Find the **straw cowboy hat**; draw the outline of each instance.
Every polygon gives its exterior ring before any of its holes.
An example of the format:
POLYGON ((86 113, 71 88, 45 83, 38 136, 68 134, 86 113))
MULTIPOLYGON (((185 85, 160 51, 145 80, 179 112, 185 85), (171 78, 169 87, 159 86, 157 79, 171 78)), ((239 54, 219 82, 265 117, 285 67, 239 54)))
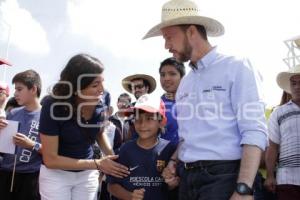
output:
POLYGON ((295 75, 300 75, 300 65, 298 65, 294 67, 289 69, 288 71, 279 73, 277 77, 277 83, 281 89, 282 89, 288 93, 290 94, 291 93, 290 84, 290 78, 295 75))
POLYGON ((161 36, 161 29, 167 27, 177 25, 191 24, 200 25, 204 26, 207 32, 207 36, 220 36, 224 34, 224 28, 222 24, 216 20, 211 18, 199 15, 199 10, 196 4, 189 0, 171 0, 163 5, 162 10, 161 19, 161 23, 160 23, 149 30, 147 34, 142 38, 145 39, 150 37, 161 36))
POLYGON ((154 78, 151 76, 144 74, 135 74, 130 76, 129 76, 123 79, 122 81, 122 85, 125 90, 130 93, 132 93, 131 87, 132 85, 132 81, 136 79, 142 79, 148 82, 149 84, 149 89, 148 93, 150 94, 151 93, 155 90, 156 86, 156 82, 154 78))

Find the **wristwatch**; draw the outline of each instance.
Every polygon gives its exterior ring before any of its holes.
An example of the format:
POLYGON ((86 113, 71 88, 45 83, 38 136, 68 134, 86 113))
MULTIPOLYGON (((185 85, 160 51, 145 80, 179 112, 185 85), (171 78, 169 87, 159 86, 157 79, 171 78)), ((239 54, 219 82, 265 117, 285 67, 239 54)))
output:
POLYGON ((247 184, 243 183, 237 183, 236 190, 235 190, 238 194, 243 195, 253 195, 253 189, 248 186, 247 184))
POLYGON ((38 152, 40 150, 41 146, 41 144, 37 142, 35 142, 33 147, 32 150, 34 150, 38 152))

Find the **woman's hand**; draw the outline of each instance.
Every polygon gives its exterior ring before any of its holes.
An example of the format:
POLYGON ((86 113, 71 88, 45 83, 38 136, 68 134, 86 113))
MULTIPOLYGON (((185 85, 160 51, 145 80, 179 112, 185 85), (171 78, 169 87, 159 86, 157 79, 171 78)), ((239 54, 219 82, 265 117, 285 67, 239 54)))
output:
POLYGON ((275 177, 273 176, 267 176, 267 177, 264 183, 265 188, 269 191, 275 193, 276 189, 277 182, 276 181, 275 177))
POLYGON ((101 171, 106 174, 109 175, 119 178, 127 177, 130 173, 127 167, 116 162, 113 160, 115 160, 119 157, 116 155, 109 155, 111 156, 106 156, 103 158, 96 160, 97 163, 101 171))

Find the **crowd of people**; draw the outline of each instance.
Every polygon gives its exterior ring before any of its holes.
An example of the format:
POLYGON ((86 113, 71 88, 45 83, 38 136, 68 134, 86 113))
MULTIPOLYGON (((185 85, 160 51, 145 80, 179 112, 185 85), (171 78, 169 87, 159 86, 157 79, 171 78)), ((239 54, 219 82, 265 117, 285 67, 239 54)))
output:
MULTIPOLYGON (((150 75, 138 73, 126 77, 119 83, 126 92, 120 94, 116 101, 118 110, 114 113, 112 107, 110 93, 103 86, 103 75, 104 67, 99 59, 87 54, 79 54, 72 57, 60 73, 59 81, 55 84, 50 93, 40 100, 42 82, 39 73, 33 70, 26 70, 15 75, 12 80, 16 90, 9 100, 10 92, 7 83, 0 83, 0 134, 5 134, 10 121, 18 121, 18 131, 11 139, 15 145, 15 154, 0 153, 0 198, 6 200, 112 200, 116 199, 131 200, 242 200, 296 200, 300 198, 300 65, 294 65, 288 71, 279 73, 277 77, 277 83, 284 93, 280 103, 267 118, 263 100, 260 76, 248 60, 221 54, 218 49, 210 44, 207 36, 221 36, 224 32, 224 26, 215 19, 199 15, 199 10, 196 4, 189 0, 172 0, 162 5, 162 22, 155 26, 145 35, 144 39, 161 35, 165 41, 165 47, 173 56, 162 61, 157 67, 160 78, 160 84, 165 93, 159 99, 152 95, 157 86, 156 80, 150 75), (189 62, 190 71, 186 75, 184 63, 189 62)), ((1 60, 1 64, 10 64, 1 60)))

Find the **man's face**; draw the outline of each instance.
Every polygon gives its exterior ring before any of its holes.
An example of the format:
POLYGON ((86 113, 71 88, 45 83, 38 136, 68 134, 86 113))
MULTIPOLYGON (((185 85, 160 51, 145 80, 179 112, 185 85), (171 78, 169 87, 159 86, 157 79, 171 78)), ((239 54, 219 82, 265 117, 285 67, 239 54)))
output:
POLYGON ((290 78, 290 84, 292 99, 296 101, 300 101, 300 73, 299 75, 295 75, 290 78))
POLYGON ((166 27, 161 30, 162 32, 163 37, 165 40, 165 48, 169 50, 169 52, 173 54, 173 57, 175 57, 177 61, 181 62, 185 62, 191 59, 192 52, 192 48, 188 41, 188 39, 185 32, 181 27, 177 26, 169 26, 171 27, 166 27))
POLYGON ((142 79, 135 79, 137 80, 133 80, 131 83, 133 84, 131 84, 132 92, 134 95, 137 100, 140 96, 141 96, 148 93, 149 88, 146 86, 145 85, 142 79))
POLYGON ((118 110, 128 109, 126 108, 130 107, 130 102, 131 104, 130 99, 129 97, 120 97, 117 103, 118 110))

